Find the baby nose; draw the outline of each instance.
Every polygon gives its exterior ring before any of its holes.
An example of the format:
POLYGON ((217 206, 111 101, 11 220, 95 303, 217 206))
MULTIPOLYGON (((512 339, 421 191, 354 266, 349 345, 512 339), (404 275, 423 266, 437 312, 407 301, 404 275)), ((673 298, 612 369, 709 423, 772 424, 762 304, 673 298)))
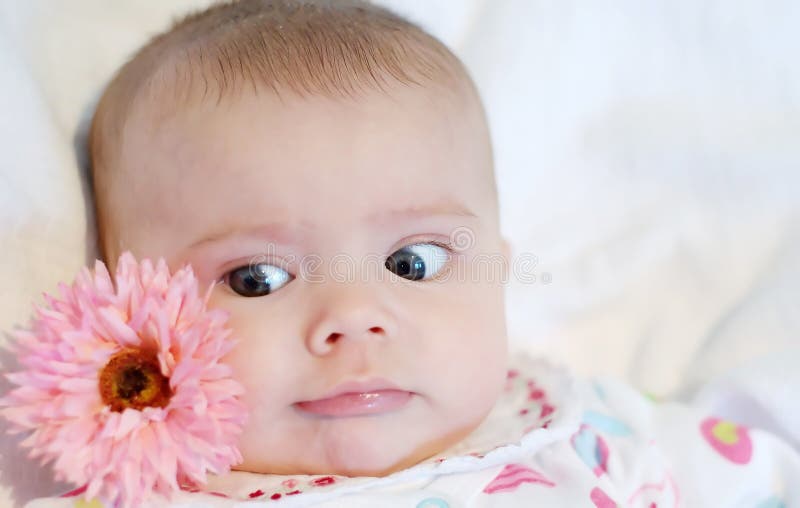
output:
POLYGON ((330 353, 343 342, 354 341, 383 340, 393 336, 395 327, 392 317, 368 291, 356 288, 348 288, 347 290, 332 292, 329 296, 329 301, 323 302, 321 310, 310 328, 306 341, 309 352, 316 356, 322 356, 330 353))

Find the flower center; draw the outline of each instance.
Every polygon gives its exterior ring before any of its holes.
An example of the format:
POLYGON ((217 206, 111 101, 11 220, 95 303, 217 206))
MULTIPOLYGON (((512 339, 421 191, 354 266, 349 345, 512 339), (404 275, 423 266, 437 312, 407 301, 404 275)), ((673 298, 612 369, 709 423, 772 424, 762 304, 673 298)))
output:
POLYGON ((146 407, 166 407, 172 395, 169 383, 169 379, 161 374, 160 367, 156 356, 140 350, 127 349, 115 354, 101 371, 99 377, 99 387, 102 400, 113 411, 121 412, 127 408, 140 410, 146 407))

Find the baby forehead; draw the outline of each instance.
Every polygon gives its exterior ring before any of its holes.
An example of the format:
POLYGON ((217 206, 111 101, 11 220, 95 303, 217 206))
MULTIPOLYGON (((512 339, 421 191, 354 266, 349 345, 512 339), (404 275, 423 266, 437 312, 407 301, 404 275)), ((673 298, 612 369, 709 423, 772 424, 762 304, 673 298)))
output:
POLYGON ((231 179, 260 186, 259 191, 293 193, 330 190, 329 186, 350 183, 349 191, 398 191, 407 186, 421 190, 439 185, 441 181, 454 178, 469 179, 474 170, 491 170, 490 150, 487 130, 479 111, 432 99, 429 92, 405 90, 403 95, 386 96, 380 93, 347 102, 321 98, 288 100, 254 95, 229 103, 186 110, 149 126, 147 121, 129 123, 120 162, 123 171, 155 172, 154 184, 182 184, 188 179, 224 183, 231 179), (269 187, 269 182, 276 184, 279 188, 269 187))
POLYGON ((468 94, 438 87, 407 87, 396 84, 392 90, 366 92, 349 99, 335 99, 322 96, 304 97, 287 95, 247 93, 218 102, 199 101, 177 107, 157 102, 137 109, 126 124, 122 150, 125 157, 175 159, 170 165, 225 166, 226 171, 238 171, 255 165, 261 170, 279 169, 285 172, 301 171, 303 165, 311 164, 314 172, 338 178, 357 169, 360 161, 373 172, 399 165, 439 167, 437 173, 443 173, 466 156, 476 156, 475 151, 488 151, 490 143, 487 126, 479 102, 468 94))
POLYGON ((120 178, 114 192, 123 199, 115 206, 127 208, 130 217, 146 214, 175 217, 176 223, 196 217, 199 206, 214 218, 259 216, 292 222, 298 217, 314 217, 314 222, 349 221, 390 209, 432 206, 447 200, 460 202, 476 214, 494 190, 490 144, 479 108, 470 111, 447 98, 436 100, 436 91, 407 88, 396 94, 374 93, 348 101, 325 98, 283 98, 255 94, 218 105, 208 103, 169 117, 158 125, 130 123, 118 169, 137 181, 132 185, 140 189, 134 197, 130 193, 130 178, 120 178))

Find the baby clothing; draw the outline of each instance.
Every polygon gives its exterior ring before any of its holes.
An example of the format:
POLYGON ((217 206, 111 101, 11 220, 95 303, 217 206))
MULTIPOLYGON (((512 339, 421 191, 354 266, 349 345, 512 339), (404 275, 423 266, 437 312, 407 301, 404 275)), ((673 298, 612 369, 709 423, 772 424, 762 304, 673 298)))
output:
MULTIPOLYGON (((532 506, 605 508, 620 507, 670 508, 675 507, 721 507, 776 508, 800 507, 800 453, 770 433, 699 413, 686 406, 674 403, 658 404, 625 385, 611 380, 578 382, 565 371, 540 360, 518 356, 508 373, 504 393, 481 426, 456 446, 413 467, 382 478, 329 476, 281 476, 236 472, 214 478, 200 491, 181 491, 171 500, 154 501, 153 505, 186 508, 332 507, 475 508, 532 506)), ((88 503, 79 496, 41 499, 28 503, 27 508, 103 508, 98 502, 88 503)))

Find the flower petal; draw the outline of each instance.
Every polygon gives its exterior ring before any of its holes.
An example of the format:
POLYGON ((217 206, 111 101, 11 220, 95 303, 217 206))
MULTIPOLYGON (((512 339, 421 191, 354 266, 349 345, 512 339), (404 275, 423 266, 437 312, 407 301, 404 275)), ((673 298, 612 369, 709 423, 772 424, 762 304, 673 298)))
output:
POLYGON ((44 295, 44 307, 37 307, 30 328, 16 330, 11 348, 18 357, 21 370, 6 377, 16 387, 0 400, 0 414, 11 422, 10 432, 30 432, 22 442, 30 456, 52 464, 57 478, 87 487, 86 498, 100 498, 110 506, 141 506, 145 499, 156 493, 169 497, 184 482, 202 485, 209 473, 225 471, 242 459, 236 445, 248 415, 240 397, 244 390, 221 360, 235 346, 231 331, 225 327, 229 313, 207 307, 213 284, 200 296, 197 280, 189 265, 171 275, 163 258, 155 264, 146 259, 138 263, 130 252, 121 254, 113 280, 102 262, 95 263, 94 273, 83 268, 71 285, 58 284, 59 297, 44 295), (156 355, 163 375, 170 378, 171 394, 166 406, 114 411, 101 400, 98 376, 111 358, 125 348, 144 348, 156 355))

